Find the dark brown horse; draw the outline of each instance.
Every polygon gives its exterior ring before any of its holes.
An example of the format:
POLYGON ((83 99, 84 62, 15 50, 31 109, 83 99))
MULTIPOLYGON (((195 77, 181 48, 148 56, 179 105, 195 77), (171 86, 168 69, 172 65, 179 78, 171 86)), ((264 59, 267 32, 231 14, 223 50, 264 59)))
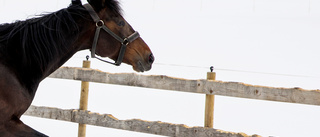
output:
POLYGON ((89 4, 82 5, 80 0, 73 0, 69 7, 50 14, 24 21, 20 21, 10 24, 4 24, 0 25, 0 137, 31 137, 46 136, 40 133, 26 125, 20 120, 21 115, 28 109, 35 95, 38 86, 41 81, 61 66, 78 51, 89 49, 93 52, 92 56, 98 55, 102 57, 109 57, 117 62, 111 64, 119 65, 122 62, 132 65, 136 72, 150 71, 154 58, 147 44, 140 38, 138 33, 125 21, 121 14, 121 10, 117 1, 111 0, 88 0, 89 4))

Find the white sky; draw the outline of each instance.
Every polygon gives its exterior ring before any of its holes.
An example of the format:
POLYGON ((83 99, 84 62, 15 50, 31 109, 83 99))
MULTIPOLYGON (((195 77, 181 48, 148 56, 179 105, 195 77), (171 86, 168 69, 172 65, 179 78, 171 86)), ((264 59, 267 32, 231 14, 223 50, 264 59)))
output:
MULTIPOLYGON (((257 85, 280 87, 300 87, 306 89, 320 89, 320 66, 318 62, 320 47, 320 0, 191 0, 121 0, 126 19, 141 35, 151 48, 156 58, 156 62, 151 71, 143 74, 167 75, 181 78, 196 79, 205 79, 211 65, 215 66, 217 74, 217 80, 241 82, 257 85), (307 76, 313 77, 297 77, 227 71, 222 70, 225 69, 307 76), (173 66, 167 64, 177 64, 182 66, 173 66), (196 67, 182 67, 184 66, 198 66, 196 67)), ((111 114, 120 119, 140 118, 145 120, 169 122, 191 126, 203 126, 204 108, 204 95, 169 91, 90 83, 89 110, 95 112, 111 114)), ((217 96, 215 104, 215 128, 227 131, 241 132, 266 136, 299 137, 303 136, 314 137, 320 136, 318 125, 320 121, 320 107, 316 106, 254 100, 217 96)), ((46 79, 41 83, 34 101, 32 105, 66 108, 78 108, 80 89, 80 82, 56 79, 46 79)), ((19 1, 0 0, 0 23, 10 22, 31 17, 36 14, 55 11, 68 6, 70 1, 35 0, 19 1)), ((69 136, 77 136, 77 124, 23 116, 23 121, 32 127, 52 137, 69 136)), ((129 136, 144 136, 148 137, 153 135, 89 126, 87 133, 87 137, 106 136, 124 137, 129 136)), ((102 63, 96 60, 92 60, 92 68, 110 72, 133 72, 131 66, 125 65, 117 67, 102 63)), ((82 61, 89 52, 85 51, 77 53, 65 66, 82 66, 82 61)))

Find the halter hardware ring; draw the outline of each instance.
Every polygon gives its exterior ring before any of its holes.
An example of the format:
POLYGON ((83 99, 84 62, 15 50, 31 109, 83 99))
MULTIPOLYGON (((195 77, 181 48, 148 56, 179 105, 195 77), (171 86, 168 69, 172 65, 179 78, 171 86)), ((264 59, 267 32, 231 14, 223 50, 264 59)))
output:
POLYGON ((104 21, 102 20, 98 20, 100 21, 96 22, 96 27, 100 27, 100 28, 104 25, 104 21))
POLYGON ((126 45, 126 46, 130 43, 128 39, 129 38, 125 38, 122 43, 122 45, 126 45))

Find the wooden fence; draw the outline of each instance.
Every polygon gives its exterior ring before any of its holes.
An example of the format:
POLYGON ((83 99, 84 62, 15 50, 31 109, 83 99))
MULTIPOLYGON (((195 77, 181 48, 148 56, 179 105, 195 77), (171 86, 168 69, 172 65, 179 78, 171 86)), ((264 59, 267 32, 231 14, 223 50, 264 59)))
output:
MULTIPOLYGON (((212 95, 218 95, 254 99, 283 102, 316 105, 320 105, 320 90, 306 90, 298 88, 278 88, 261 86, 257 86, 235 82, 227 82, 207 80, 190 80, 171 77, 160 75, 153 75, 149 76, 132 73, 121 73, 115 74, 87 68, 62 67, 48 77, 57 78, 101 83, 122 85, 158 89, 170 90, 203 94, 212 95)), ((233 137, 247 137, 248 135, 241 133, 234 133, 217 130, 212 128, 196 127, 188 127, 184 125, 180 125, 160 122, 145 121, 136 119, 130 120, 119 120, 111 115, 94 113, 83 110, 66 110, 55 108, 41 107, 31 106, 25 114, 26 115, 61 120, 74 122, 82 124, 87 124, 126 130, 141 132, 160 135, 180 137, 191 137, 195 136, 204 137, 226 137, 224 136, 233 137)), ((255 137, 259 135, 251 135, 255 137)))

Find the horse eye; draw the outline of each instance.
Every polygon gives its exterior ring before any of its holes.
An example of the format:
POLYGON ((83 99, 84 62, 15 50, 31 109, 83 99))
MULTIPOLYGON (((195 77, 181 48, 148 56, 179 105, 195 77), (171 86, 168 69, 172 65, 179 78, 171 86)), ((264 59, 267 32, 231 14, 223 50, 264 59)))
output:
POLYGON ((120 21, 118 24, 118 26, 125 26, 125 22, 124 21, 120 21))

